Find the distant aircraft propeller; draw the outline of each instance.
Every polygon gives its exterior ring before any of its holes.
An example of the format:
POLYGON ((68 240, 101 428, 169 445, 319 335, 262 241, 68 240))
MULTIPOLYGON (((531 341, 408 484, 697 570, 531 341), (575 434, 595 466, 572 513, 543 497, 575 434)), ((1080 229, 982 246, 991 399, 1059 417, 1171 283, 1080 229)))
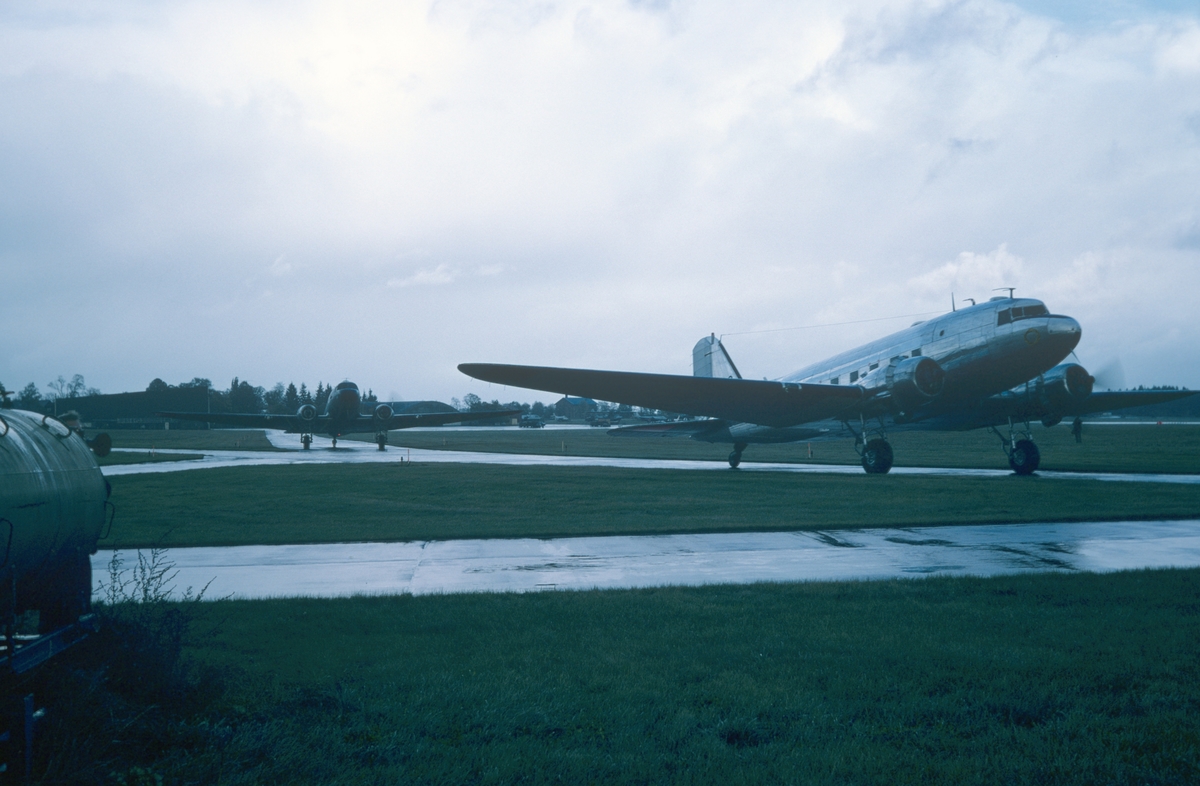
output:
POLYGON ((1126 378, 1122 363, 1118 357, 1106 364, 1094 373, 1096 389, 1121 390, 1126 387, 1126 378))

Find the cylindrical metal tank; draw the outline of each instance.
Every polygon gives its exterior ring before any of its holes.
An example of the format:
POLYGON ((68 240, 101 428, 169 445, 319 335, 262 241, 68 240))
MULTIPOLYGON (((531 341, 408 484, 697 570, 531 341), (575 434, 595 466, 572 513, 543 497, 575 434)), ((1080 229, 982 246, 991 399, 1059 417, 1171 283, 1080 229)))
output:
POLYGON ((54 418, 22 410, 0 409, 0 591, 1 611, 6 612, 14 601, 18 613, 34 608, 40 612, 39 627, 43 632, 73 621, 90 608, 91 580, 90 555, 94 553, 104 525, 109 487, 82 437, 54 418))

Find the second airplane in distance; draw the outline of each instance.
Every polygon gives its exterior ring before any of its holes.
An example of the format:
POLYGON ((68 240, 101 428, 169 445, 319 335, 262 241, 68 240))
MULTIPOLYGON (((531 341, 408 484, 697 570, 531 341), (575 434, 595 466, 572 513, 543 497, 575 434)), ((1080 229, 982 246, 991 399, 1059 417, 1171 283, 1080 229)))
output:
POLYGON ((280 429, 290 433, 300 433, 303 447, 309 450, 314 434, 326 434, 332 438, 332 446, 336 449, 338 437, 350 433, 375 433, 379 450, 386 450, 388 431, 424 426, 431 426, 520 415, 520 410, 504 410, 480 412, 455 412, 416 414, 395 414, 389 404, 379 403, 370 414, 361 414, 362 399, 359 389, 354 382, 343 381, 335 387, 329 397, 324 414, 319 414, 313 404, 303 404, 295 415, 226 413, 160 412, 159 416, 175 419, 198 421, 249 428, 280 429))

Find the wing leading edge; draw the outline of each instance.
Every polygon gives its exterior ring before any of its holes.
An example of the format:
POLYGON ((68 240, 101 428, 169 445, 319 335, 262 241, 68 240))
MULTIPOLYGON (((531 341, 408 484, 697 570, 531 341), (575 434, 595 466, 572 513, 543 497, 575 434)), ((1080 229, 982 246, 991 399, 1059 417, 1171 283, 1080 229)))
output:
POLYGON ((864 391, 857 386, 798 384, 752 380, 496 364, 462 364, 457 367, 465 374, 484 381, 691 415, 776 427, 784 427, 844 416, 856 408, 864 398, 864 391))

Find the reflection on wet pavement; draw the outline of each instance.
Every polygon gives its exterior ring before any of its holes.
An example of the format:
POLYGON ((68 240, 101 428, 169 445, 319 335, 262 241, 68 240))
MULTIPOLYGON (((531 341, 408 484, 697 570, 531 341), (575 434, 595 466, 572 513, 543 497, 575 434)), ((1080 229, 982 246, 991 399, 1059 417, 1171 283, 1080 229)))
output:
MULTIPOLYGON (((725 461, 638 459, 426 450, 413 448, 393 447, 386 451, 378 451, 374 444, 343 440, 337 449, 316 445, 309 451, 301 450, 299 435, 267 430, 266 434, 274 446, 286 450, 278 452, 256 451, 206 451, 203 459, 197 460, 108 466, 102 470, 106 476, 182 471, 193 469, 239 466, 344 463, 381 463, 407 461, 426 463, 476 463, 522 466, 573 466, 720 471, 731 471, 725 461)), ((1200 484, 1200 475, 1166 474, 1072 473, 1040 471, 1037 477, 1053 479, 1090 479, 1112 481, 1200 484)), ((858 465, 816 465, 743 461, 738 472, 779 472, 813 474, 864 474, 858 465)), ((957 477, 1005 477, 1014 474, 1008 470, 941 468, 894 467, 891 474, 957 477)), ((196 454, 197 450, 157 450, 161 454, 196 454)))
MULTIPOLYGON (((208 587, 206 597, 261 598, 287 596, 333 597, 360 594, 520 592, 554 589, 623 588, 724 583, 860 580, 937 575, 993 575, 1035 571, 1108 571, 1142 568, 1200 566, 1200 521, 1184 521, 993 525, 813 532, 446 541, 170 549, 167 555, 178 571, 175 589, 208 587)), ((111 551, 92 557, 97 580, 106 579, 111 551)), ((125 552, 126 565, 137 560, 134 552, 125 552)))

